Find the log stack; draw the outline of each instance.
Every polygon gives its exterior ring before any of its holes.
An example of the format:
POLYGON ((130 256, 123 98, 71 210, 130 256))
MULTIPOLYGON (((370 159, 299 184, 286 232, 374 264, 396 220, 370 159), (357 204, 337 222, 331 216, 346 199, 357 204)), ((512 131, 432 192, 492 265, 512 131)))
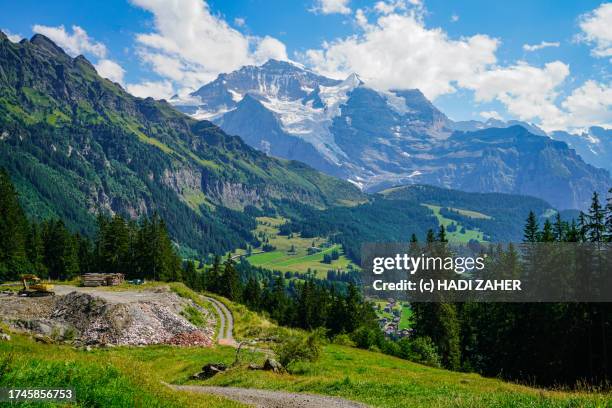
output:
POLYGON ((88 273, 81 276, 82 285, 87 287, 108 286, 114 286, 122 284, 124 281, 124 275, 120 273, 111 273, 107 274, 103 273, 88 273))

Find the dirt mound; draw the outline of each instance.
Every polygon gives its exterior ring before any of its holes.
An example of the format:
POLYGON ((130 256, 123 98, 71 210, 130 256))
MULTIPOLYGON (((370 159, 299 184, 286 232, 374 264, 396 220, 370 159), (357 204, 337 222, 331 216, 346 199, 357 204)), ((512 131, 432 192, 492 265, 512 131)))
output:
POLYGON ((168 344, 183 346, 207 346, 207 347, 212 345, 212 341, 211 337, 206 335, 200 331, 195 331, 191 332, 186 332, 180 333, 176 335, 167 341, 168 344))
MULTIPOLYGON (((207 311, 199 308, 194 303, 171 292, 117 292, 111 293, 85 292, 81 290, 76 290, 61 296, 56 296, 53 304, 48 304, 45 313, 34 316, 29 314, 21 316, 19 312, 11 316, 11 325, 18 329, 64 339, 66 333, 70 333, 70 337, 83 344, 137 345, 164 344, 209 346, 213 344, 215 322, 214 317, 207 311), (180 314, 186 306, 194 307, 199 310, 207 324, 202 327, 197 327, 180 314)), ((29 310, 35 306, 36 299, 24 299, 20 302, 28 303, 28 307, 22 310, 29 310)))

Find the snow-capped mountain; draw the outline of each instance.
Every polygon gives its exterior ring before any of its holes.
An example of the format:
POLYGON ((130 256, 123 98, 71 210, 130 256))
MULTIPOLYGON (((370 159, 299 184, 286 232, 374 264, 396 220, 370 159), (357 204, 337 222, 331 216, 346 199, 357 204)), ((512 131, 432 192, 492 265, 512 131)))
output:
POLYGON ((172 102, 181 110, 197 118, 211 120, 228 133, 241 136, 248 144, 271 155, 304 162, 326 173, 347 179, 368 192, 399 184, 424 183, 472 191, 528 194, 544 198, 559 208, 584 208, 593 190, 604 191, 610 184, 609 174, 584 163, 580 157, 564 143, 552 140, 535 126, 519 122, 486 121, 453 122, 440 111, 417 89, 381 91, 371 88, 354 73, 343 80, 331 79, 311 72, 293 63, 271 60, 261 66, 246 66, 229 74, 222 74, 190 95, 188 104, 175 97, 172 102))
POLYGON ((591 127, 583 133, 577 134, 572 134, 562 131, 551 132, 550 136, 555 139, 566 142, 569 146, 577 151, 583 159, 592 165, 606 169, 612 173, 612 129, 607 129, 600 127, 591 127))

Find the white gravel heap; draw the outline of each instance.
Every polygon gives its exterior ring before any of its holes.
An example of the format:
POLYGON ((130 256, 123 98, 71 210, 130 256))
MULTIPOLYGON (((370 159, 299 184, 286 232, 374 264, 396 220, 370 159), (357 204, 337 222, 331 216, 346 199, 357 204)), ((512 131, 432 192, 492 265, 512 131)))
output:
POLYGON ((140 345, 167 343, 177 336, 197 332, 203 334, 212 341, 214 334, 214 327, 198 328, 177 313, 187 302, 173 293, 167 293, 165 301, 155 300, 141 300, 122 303, 111 302, 95 295, 75 291, 59 298, 52 313, 52 318, 63 321, 77 329, 80 340, 87 344, 140 345))

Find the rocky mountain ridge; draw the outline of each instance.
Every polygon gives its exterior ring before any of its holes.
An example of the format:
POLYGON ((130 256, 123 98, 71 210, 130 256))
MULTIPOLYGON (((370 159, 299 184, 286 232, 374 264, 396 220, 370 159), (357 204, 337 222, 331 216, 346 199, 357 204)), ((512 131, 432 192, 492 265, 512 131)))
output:
POLYGON ((170 101, 180 109, 195 116, 208 118, 230 134, 239 135, 250 145, 273 156, 301 160, 326 173, 346 179, 365 191, 374 192, 393 185, 422 183, 477 192, 498 192, 539 196, 560 208, 583 208, 588 204, 592 191, 606 191, 611 184, 609 174, 588 164, 565 144, 556 142, 535 126, 520 121, 454 122, 438 109, 417 89, 382 91, 371 88, 355 74, 341 81, 320 76, 292 63, 271 60, 261 66, 248 66, 228 74, 223 74, 190 95, 191 101, 200 101, 195 105, 184 104, 178 97, 170 101))

